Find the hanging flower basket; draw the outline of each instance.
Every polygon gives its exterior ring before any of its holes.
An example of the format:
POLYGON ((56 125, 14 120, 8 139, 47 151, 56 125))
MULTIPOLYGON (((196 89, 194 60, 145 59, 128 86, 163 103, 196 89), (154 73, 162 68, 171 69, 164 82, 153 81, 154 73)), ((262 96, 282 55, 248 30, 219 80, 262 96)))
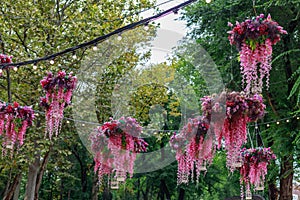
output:
POLYGON ((187 184, 191 180, 192 182, 194 178, 194 174, 196 171, 196 181, 198 184, 199 177, 201 171, 206 171, 206 164, 211 164, 215 150, 215 146, 213 141, 213 137, 208 131, 209 127, 209 123, 206 119, 202 117, 197 118, 191 119, 189 121, 183 128, 179 134, 174 134, 171 138, 170 142, 170 146, 176 151, 176 159, 178 162, 178 173, 177 181, 178 185, 183 183, 187 184))
POLYGON ((246 127, 248 122, 252 122, 257 120, 263 116, 265 107, 262 97, 259 95, 254 95, 250 97, 246 97, 244 93, 235 92, 227 93, 223 92, 220 96, 212 97, 207 96, 201 99, 202 103, 202 109, 204 117, 209 120, 214 131, 216 139, 218 143, 218 148, 220 148, 222 139, 223 137, 225 140, 225 148, 227 151, 227 165, 231 171, 232 171, 240 165, 240 149, 243 144, 247 142, 247 134, 246 127))
POLYGON ((118 120, 114 120, 112 119, 108 122, 106 122, 93 133, 90 138, 92 144, 91 149, 94 154, 95 165, 94 169, 98 176, 100 182, 105 174, 109 175, 114 173, 117 181, 121 182, 125 181, 127 171, 131 178, 133 174, 134 162, 136 158, 136 154, 140 152, 145 152, 148 145, 143 139, 139 138, 142 132, 142 128, 134 118, 128 117, 122 117, 118 120))
POLYGON ((45 116, 46 120, 46 136, 48 133, 50 140, 54 132, 57 137, 60 130, 62 122, 64 109, 71 103, 71 99, 73 91, 76 87, 77 79, 75 75, 74 77, 71 71, 68 75, 63 71, 59 71, 55 77, 50 71, 48 75, 41 80, 40 83, 42 87, 46 93, 46 97, 41 97, 40 101, 40 105, 45 108, 46 112, 45 116))
POLYGON ((271 160, 275 160, 276 159, 276 155, 272 152, 270 148, 265 148, 259 147, 257 148, 246 149, 244 148, 241 153, 243 162, 242 168, 241 166, 240 171, 241 176, 240 180, 242 185, 242 183, 246 184, 246 187, 249 191, 251 185, 255 186, 255 188, 253 188, 258 190, 261 189, 265 180, 265 176, 267 173, 267 168, 271 160))
POLYGON ((17 144, 18 147, 22 146, 24 141, 25 135, 27 128, 31 126, 34 118, 34 112, 32 108, 27 106, 22 107, 16 102, 12 103, 14 104, 0 103, 0 135, 1 135, 3 139, 2 146, 3 147, 2 152, 5 156, 6 152, 6 149, 10 149, 11 153, 13 150, 16 144, 17 144))
POLYGON ((267 88, 269 85, 269 75, 271 68, 272 49, 272 45, 275 45, 280 39, 280 34, 287 34, 287 32, 276 22, 272 20, 269 14, 267 18, 262 14, 252 19, 248 19, 242 23, 236 22, 236 26, 234 26, 230 23, 227 24, 234 29, 229 32, 229 40, 231 45, 235 45, 239 51, 240 57, 241 72, 243 77, 243 81, 246 85, 245 90, 246 94, 253 94, 262 92, 263 83, 263 79, 266 78, 266 82, 267 88))

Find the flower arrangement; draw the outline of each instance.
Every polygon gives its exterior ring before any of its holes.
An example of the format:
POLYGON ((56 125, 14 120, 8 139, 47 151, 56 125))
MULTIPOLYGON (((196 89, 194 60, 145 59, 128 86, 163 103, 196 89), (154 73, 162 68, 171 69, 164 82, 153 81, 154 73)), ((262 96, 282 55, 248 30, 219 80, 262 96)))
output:
POLYGON ((261 93, 263 85, 263 79, 266 78, 266 84, 268 88, 269 82, 269 75, 271 68, 272 46, 276 44, 280 39, 280 34, 287 34, 287 32, 276 22, 272 20, 270 14, 266 19, 264 14, 260 14, 260 15, 252 19, 248 19, 241 23, 237 22, 235 27, 230 23, 227 24, 234 29, 229 31, 229 40, 231 45, 236 45, 237 48, 240 54, 241 71, 243 78, 243 82, 246 83, 245 91, 247 94, 252 93, 261 93))
POLYGON ((0 63, 12 63, 12 56, 9 56, 4 54, 0 54, 0 63))
POLYGON ((27 128, 31 126, 34 118, 34 112, 32 108, 27 106, 22 107, 16 102, 12 103, 14 104, 0 103, 0 134, 3 138, 3 141, 2 146, 4 147, 2 151, 3 154, 6 154, 6 150, 7 148, 11 149, 11 152, 13 152, 14 147, 17 142, 18 146, 22 146, 24 141, 25 135, 27 128))
POLYGON ((261 95, 256 94, 251 97, 249 97, 245 99, 247 104, 247 109, 246 111, 248 119, 247 121, 250 122, 254 122, 263 117, 265 112, 266 105, 263 103, 263 99, 261 95))
POLYGON ((259 95, 254 95, 251 97, 246 97, 243 93, 233 92, 227 93, 223 92, 219 97, 211 97, 207 96, 203 98, 201 98, 203 115, 208 119, 209 119, 212 124, 216 139, 218 143, 218 148, 220 148, 222 139, 223 137, 225 140, 225 148, 227 151, 227 165, 232 172, 235 168, 235 164, 239 161, 240 157, 240 149, 243 144, 247 141, 247 134, 246 127, 247 123, 255 121, 263 116, 265 107, 262 97, 259 95), (225 110, 225 114, 221 115, 223 110, 225 110), (211 117, 215 115, 216 117, 211 117))
MULTIPOLYGON (((8 63, 12 63, 12 56, 9 56, 4 54, 0 54, 0 64, 8 63)), ((0 75, 2 75, 2 71, 1 69, 0 75)))
POLYGON ((71 71, 67 76, 66 71, 59 71, 55 77, 50 71, 48 75, 41 80, 40 83, 42 87, 46 93, 46 97, 41 97, 40 101, 40 105, 45 108, 46 112, 45 116, 46 120, 46 134, 48 133, 51 140, 53 133, 57 136, 61 127, 63 116, 64 109, 71 103, 71 99, 73 91, 76 87, 77 79, 75 75, 74 77, 71 71))
POLYGON ((241 184, 245 183, 248 190, 250 189, 250 184, 255 186, 257 188, 262 185, 265 179, 265 175, 267 174, 267 167, 271 160, 275 160, 276 159, 276 155, 272 152, 270 148, 266 148, 258 147, 259 148, 254 148, 248 149, 244 148, 241 152, 242 158, 243 163, 241 169, 240 167, 241 180, 240 178, 241 184))
POLYGON ((132 178, 133 172, 134 162, 136 158, 136 154, 140 152, 145 152, 148 145, 143 139, 139 138, 142 132, 142 128, 134 118, 128 117, 122 117, 117 120, 110 119, 110 121, 105 123, 100 127, 91 135, 90 139, 92 143, 91 148, 94 154, 95 166, 94 170, 98 173, 99 182, 102 180, 103 175, 107 174, 111 174, 115 172, 115 176, 122 174, 123 177, 116 177, 117 179, 125 181, 127 171, 132 178))
POLYGON ((196 172, 196 182, 198 182, 201 170, 206 170, 205 166, 207 162, 211 164, 215 150, 213 142, 213 138, 211 134, 208 135, 209 123, 204 117, 198 117, 193 119, 189 119, 189 121, 183 128, 179 134, 174 134, 171 138, 170 142, 170 146, 176 151, 176 158, 178 162, 178 174, 177 181, 178 185, 182 183, 189 183, 189 177, 193 182, 194 176, 194 172, 196 172))
MULTIPOLYGON (((220 137, 224 136, 225 140, 225 148, 227 151, 227 165, 232 172, 235 168, 235 163, 239 161, 239 155, 241 146, 247 141, 247 130, 246 132, 247 118, 246 111, 248 106, 245 100, 245 96, 243 94, 236 92, 232 92, 227 94, 226 99, 226 115, 223 126, 221 130, 221 133, 217 134, 220 137)), ((218 142, 222 139, 218 138, 218 142)))

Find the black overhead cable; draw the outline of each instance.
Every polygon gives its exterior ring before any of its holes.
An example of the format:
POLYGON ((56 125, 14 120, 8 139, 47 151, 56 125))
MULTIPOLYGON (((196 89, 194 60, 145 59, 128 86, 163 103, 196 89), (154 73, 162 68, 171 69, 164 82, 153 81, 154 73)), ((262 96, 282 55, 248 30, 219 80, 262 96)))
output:
POLYGON ((15 63, 2 63, 1 62, 0 67, 2 70, 7 68, 8 67, 14 67, 12 66, 18 67, 31 64, 35 64, 42 61, 49 60, 67 53, 74 52, 79 49, 86 48, 84 47, 92 46, 98 43, 103 41, 108 38, 114 35, 120 34, 125 31, 136 28, 136 27, 141 25, 145 25, 152 21, 154 21, 169 14, 173 12, 177 13, 179 9, 181 9, 198 0, 189 0, 185 2, 157 14, 147 18, 141 20, 122 27, 105 35, 96 38, 92 40, 66 49, 61 51, 44 57, 26 61, 15 63))

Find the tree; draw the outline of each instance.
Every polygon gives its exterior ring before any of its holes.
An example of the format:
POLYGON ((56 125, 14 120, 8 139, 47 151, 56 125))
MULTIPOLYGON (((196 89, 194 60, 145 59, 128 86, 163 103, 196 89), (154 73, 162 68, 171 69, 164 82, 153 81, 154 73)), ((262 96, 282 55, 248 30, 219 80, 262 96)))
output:
MULTIPOLYGON (((126 23, 136 20, 140 17, 133 14, 138 10, 149 7, 152 4, 148 1, 139 1, 139 2, 128 0, 112 2, 108 1, 103 1, 99 2, 91 0, 85 1, 29 1, 25 2, 21 1, 7 1, 2 2, 0 13, 1 11, 0 24, 1 22, 0 33, 1 49, 3 53, 13 56, 14 62, 41 57, 90 40, 98 36, 106 34, 122 26, 126 23)), ((57 152, 60 148, 57 144, 55 140, 49 141, 44 139, 43 128, 43 116, 38 116, 32 129, 28 131, 25 145, 20 149, 19 154, 13 157, 14 165, 5 161, 1 162, 1 166, 8 171, 10 175, 6 177, 7 186, 4 195, 10 200, 16 188, 15 186, 20 182, 21 172, 28 168, 27 178, 23 177, 27 182, 27 188, 25 192, 25 199, 34 199, 38 198, 38 192, 41 185, 43 176, 51 153, 57 152)), ((5 101, 13 100, 18 101, 25 105, 32 105, 34 109, 38 110, 39 97, 43 94, 39 85, 39 80, 44 76, 46 71, 51 70, 57 71, 59 69, 74 71, 80 67, 80 61, 92 51, 85 49, 75 51, 76 59, 71 54, 56 58, 54 65, 49 65, 47 61, 38 63, 38 69, 34 70, 31 66, 20 67, 18 72, 10 73, 10 84, 11 98, 7 96, 8 83, 5 80, 9 73, 3 73, 2 79, 0 85, 4 90, 1 91, 1 99, 5 101)), ((132 52, 127 54, 127 59, 133 56, 132 52)), ((51 161, 59 162, 57 160, 51 159, 51 161)))
MULTIPOLYGON (((265 117, 266 122, 271 120, 284 118, 294 111, 296 102, 294 98, 287 99, 292 89, 295 80, 290 78, 299 65, 299 59, 297 62, 297 48, 299 45, 299 26, 300 22, 299 15, 299 2, 291 1, 283 1, 277 0, 265 2, 257 0, 254 9, 252 3, 253 2, 236 0, 232 1, 224 1, 216 0, 210 4, 206 4, 201 1, 187 8, 183 18, 187 20, 187 23, 191 30, 188 37, 194 39, 206 49, 214 60, 220 67, 221 72, 225 81, 230 89, 237 90, 241 90, 240 81, 241 80, 240 73, 233 73, 240 70, 237 60, 234 59, 237 52, 234 48, 229 46, 227 31, 230 28, 226 28, 227 22, 242 21, 247 17, 254 16, 260 13, 271 14, 272 18, 286 29, 289 35, 283 37, 281 42, 275 46, 273 53, 273 69, 271 73, 270 87, 269 90, 264 90, 263 94, 268 105, 268 113, 265 117), (280 11, 285 10, 285 12, 280 11)), ((264 140, 266 145, 271 146, 277 154, 280 162, 280 173, 277 174, 280 181, 280 199, 292 199, 292 184, 293 176, 294 156, 298 154, 295 150, 294 142, 299 131, 294 129, 299 126, 295 118, 288 124, 283 124, 278 126, 271 124, 271 128, 264 131, 264 140)), ((271 190, 271 185, 276 185, 273 178, 269 185, 270 194, 276 192, 271 190)), ((260 128, 265 129, 265 125, 260 128)))

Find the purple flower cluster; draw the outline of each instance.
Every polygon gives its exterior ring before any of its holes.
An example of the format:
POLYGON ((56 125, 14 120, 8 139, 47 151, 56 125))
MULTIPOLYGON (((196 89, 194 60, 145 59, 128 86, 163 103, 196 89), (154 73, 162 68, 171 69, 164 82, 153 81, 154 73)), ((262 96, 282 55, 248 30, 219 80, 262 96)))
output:
POLYGON ((261 95, 256 94, 252 96, 254 97, 246 98, 247 105, 247 109, 246 112, 248 117, 248 121, 253 122, 257 120, 258 119, 263 117, 265 112, 264 111, 266 107, 267 106, 263 103, 263 99, 261 95))
POLYGON ((245 96, 242 94, 238 92, 232 92, 226 95, 226 116, 228 119, 232 119, 233 116, 239 116, 242 114, 244 114, 247 109, 248 106, 245 100, 245 96))
POLYGON ((56 90, 60 88, 62 88, 66 90, 72 90, 75 88, 77 80, 76 76, 73 76, 73 73, 71 72, 67 75, 65 71, 59 71, 56 77, 53 76, 52 72, 48 72, 47 76, 43 78, 40 82, 44 90, 49 91, 56 90))
POLYGON ((175 150, 184 150, 185 147, 191 140, 196 139, 196 142, 199 143, 201 139, 205 139, 207 133, 209 128, 209 123, 205 117, 196 117, 198 118, 189 119, 188 123, 184 126, 179 134, 174 133, 170 140, 170 146, 175 150))
POLYGON ((0 54, 0 63, 12 63, 12 56, 9 56, 4 54, 0 54))
POLYGON ((40 98, 40 105, 46 109, 46 113, 45 116, 47 125, 47 129, 46 133, 49 133, 50 140, 54 132, 57 136, 61 128, 63 116, 64 109, 71 103, 71 98, 74 90, 76 86, 77 80, 76 76, 73 76, 71 71, 68 75, 63 71, 59 71, 55 77, 50 71, 48 75, 41 80, 40 83, 42 87, 46 92, 46 96, 40 98))
POLYGON ((7 115, 11 115, 15 118, 21 119, 22 121, 26 120, 29 127, 30 125, 31 127, 34 116, 34 111, 31 107, 27 106, 18 106, 20 105, 16 102, 12 103, 14 104, 10 104, 6 103, 0 104, 0 115, 2 116, 7 115))
POLYGON ((244 93, 234 92, 227 93, 222 93, 218 98, 214 97, 206 96, 201 98, 202 104, 202 109, 203 115, 206 119, 211 120, 211 115, 216 114, 221 114, 222 110, 226 110, 226 118, 231 119, 234 117, 238 117, 242 115, 248 115, 248 121, 252 122, 258 119, 263 117, 265 108, 265 104, 263 103, 263 99, 261 95, 256 94, 250 97, 246 97, 244 93))
POLYGON ((244 164, 257 164, 260 162, 265 162, 269 163, 271 160, 275 160, 276 159, 276 155, 274 154, 270 148, 271 147, 267 148, 257 147, 258 148, 245 149, 247 148, 242 149, 241 153, 244 164))
MULTIPOLYGON (((270 39, 272 43, 272 45, 277 43, 280 39, 280 34, 287 34, 287 32, 280 26, 279 26, 277 22, 271 20, 271 16, 269 14, 266 20, 264 14, 260 14, 260 15, 253 19, 248 19, 241 23, 237 22, 236 21, 236 25, 231 31, 227 32, 229 33, 229 37, 230 43, 236 45, 239 51, 240 50, 242 46, 242 44, 246 42, 247 43, 252 47, 253 47, 257 44, 254 43, 263 43, 266 39, 270 39)), ((230 23, 227 24, 231 27, 234 26, 230 23)))

